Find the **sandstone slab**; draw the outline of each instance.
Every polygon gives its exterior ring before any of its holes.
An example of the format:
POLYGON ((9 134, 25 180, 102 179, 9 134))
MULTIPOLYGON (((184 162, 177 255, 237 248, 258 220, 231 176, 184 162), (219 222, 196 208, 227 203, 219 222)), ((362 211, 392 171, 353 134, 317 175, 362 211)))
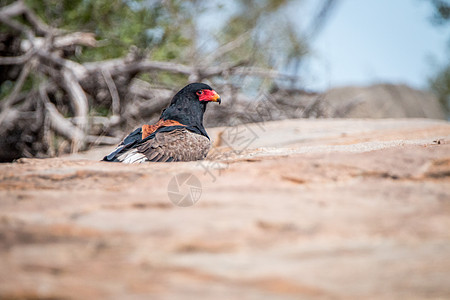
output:
POLYGON ((400 299, 449 299, 450 295, 450 128, 449 122, 429 120, 344 120, 291 120, 208 130, 216 145, 206 161, 184 163, 125 165, 97 161, 110 149, 97 149, 84 154, 55 159, 24 159, 14 163, 0 165, 0 299, 400 299), (178 191, 168 190, 169 182, 184 173, 199 179, 201 186, 181 185, 178 191), (170 192, 194 197, 197 202, 193 206, 181 207, 173 204, 170 192))

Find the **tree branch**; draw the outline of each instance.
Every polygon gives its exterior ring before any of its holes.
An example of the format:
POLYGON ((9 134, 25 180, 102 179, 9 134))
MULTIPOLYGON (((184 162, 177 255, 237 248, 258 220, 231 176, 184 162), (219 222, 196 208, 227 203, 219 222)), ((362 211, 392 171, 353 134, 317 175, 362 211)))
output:
POLYGON ((0 11, 0 15, 3 15, 7 17, 13 17, 24 13, 25 7, 23 1, 16 1, 9 5, 3 7, 0 11))
POLYGON ((13 105, 14 105, 21 90, 24 84, 26 79, 31 71, 32 65, 31 63, 27 63, 22 70, 16 83, 12 91, 9 96, 0 103, 0 106, 2 110, 0 114, 0 124, 2 124, 6 117, 6 116, 9 112, 9 108, 13 105))
POLYGON ((5 24, 6 25, 19 32, 21 32, 25 34, 30 42, 30 43, 34 45, 35 40, 35 36, 33 32, 28 28, 22 24, 16 21, 11 19, 6 15, 1 13, 1 10, 0 12, 0 22, 5 24))
POLYGON ((90 47, 96 47, 97 43, 94 33, 84 32, 76 32, 72 33, 55 37, 54 41, 52 46, 57 49, 64 48, 71 46, 78 45, 90 47))
POLYGON ((37 51, 36 49, 36 53, 44 62, 46 61, 54 64, 64 69, 71 70, 71 71, 77 80, 77 81, 81 81, 82 80, 89 74, 86 73, 88 73, 86 69, 83 65, 67 59, 64 59, 60 57, 53 53, 39 49, 37 51))
POLYGON ((75 149, 78 149, 80 143, 85 139, 85 135, 82 130, 75 126, 69 121, 62 116, 58 111, 54 104, 50 102, 47 94, 46 87, 42 84, 39 90, 40 97, 43 102, 45 106, 46 111, 50 121, 50 126, 59 134, 68 139, 72 141, 75 149))
POLYGON ((140 61, 138 62, 126 63, 124 59, 112 59, 114 60, 109 60, 91 63, 87 63, 83 64, 87 71, 91 72, 95 72, 99 69, 108 69, 112 76, 120 75, 126 73, 135 73, 153 71, 166 71, 168 72, 189 75, 194 71, 193 67, 181 64, 169 62, 151 61, 140 61))
POLYGON ((86 139, 89 144, 98 145, 102 144, 105 145, 117 145, 121 140, 121 138, 117 137, 102 136, 98 136, 90 135, 86 137, 86 139))
POLYGON ((24 54, 25 55, 18 56, 4 57, 0 57, 0 65, 9 65, 22 64, 28 61, 35 53, 34 49, 31 49, 24 54))
MULTIPOLYGON (((78 127, 84 135, 88 130, 88 103, 86 95, 75 77, 71 71, 65 68, 62 72, 64 83, 65 89, 69 95, 70 99, 71 99, 74 106, 75 114, 77 118, 77 123, 78 127)), ((84 138, 82 139, 77 139, 73 145, 73 151, 76 152, 83 147, 85 142, 84 138)))
POLYGON ((24 15, 25 17, 38 34, 46 35, 51 32, 56 33, 61 33, 65 31, 54 28, 48 25, 41 21, 39 17, 32 11, 28 7, 22 0, 15 0, 17 1, 9 5, 0 10, 0 15, 10 18, 11 17, 15 17, 20 15, 24 15))
POLYGON ((118 91, 111 74, 108 69, 102 69, 102 74, 104 78, 111 96, 112 100, 112 111, 113 115, 119 115, 120 111, 120 99, 118 91))

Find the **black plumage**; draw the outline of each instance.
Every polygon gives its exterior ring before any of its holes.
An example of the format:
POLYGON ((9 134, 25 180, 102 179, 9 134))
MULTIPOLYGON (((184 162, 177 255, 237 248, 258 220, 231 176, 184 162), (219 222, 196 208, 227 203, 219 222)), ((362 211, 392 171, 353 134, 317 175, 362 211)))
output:
POLYGON ((166 162, 175 161, 185 161, 203 159, 206 155, 210 147, 210 142, 209 137, 203 125, 203 116, 208 102, 221 102, 219 95, 208 85, 201 83, 193 83, 188 85, 178 92, 172 99, 171 103, 162 113, 157 124, 150 125, 145 125, 135 130, 126 137, 117 147, 113 152, 103 158, 103 161, 115 162, 136 163, 148 161, 162 161, 166 162))

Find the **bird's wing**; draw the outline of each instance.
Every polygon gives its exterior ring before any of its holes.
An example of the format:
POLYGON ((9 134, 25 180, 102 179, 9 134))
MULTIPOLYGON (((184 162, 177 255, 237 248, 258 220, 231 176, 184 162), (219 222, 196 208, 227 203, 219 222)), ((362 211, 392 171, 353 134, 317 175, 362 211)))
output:
POLYGON ((164 130, 158 131, 153 134, 151 138, 146 139, 136 147, 119 155, 116 159, 124 163, 139 163, 147 161, 158 162, 185 161, 190 161, 202 159, 207 156, 210 146, 210 140, 206 137, 192 132, 184 128, 179 128, 168 131, 164 130))
POLYGON ((103 161, 108 161, 115 162, 119 161, 116 157, 120 154, 130 149, 141 141, 142 141, 142 127, 139 127, 122 140, 122 142, 109 154, 103 158, 103 161))
POLYGON ((186 127, 177 121, 160 119, 158 122, 152 125, 143 125, 142 127, 138 128, 126 137, 124 139, 111 153, 103 158, 103 161, 118 162, 122 161, 118 157, 122 154, 127 152, 136 147, 141 143, 153 138, 156 131, 170 131, 179 128, 186 127))
POLYGON ((182 128, 164 132, 156 132, 155 137, 141 144, 137 149, 138 152, 144 154, 149 161, 159 162, 180 161, 188 161, 199 160, 205 158, 210 148, 210 140, 206 137, 202 135, 194 133, 184 128, 182 128))

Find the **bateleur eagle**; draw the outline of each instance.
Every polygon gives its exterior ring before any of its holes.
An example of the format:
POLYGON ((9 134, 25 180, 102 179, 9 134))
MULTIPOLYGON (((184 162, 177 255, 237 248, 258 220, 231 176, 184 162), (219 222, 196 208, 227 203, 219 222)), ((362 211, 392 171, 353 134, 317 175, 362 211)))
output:
POLYGON ((210 140, 203 125, 203 116, 208 102, 216 102, 221 103, 221 98, 209 85, 201 83, 193 83, 186 86, 177 93, 172 99, 170 104, 162 113, 158 122, 152 125, 144 125, 130 133, 117 147, 113 152, 103 158, 103 161, 130 163, 142 163, 147 161, 158 162, 187 161, 200 160, 205 158, 210 148, 210 140))

